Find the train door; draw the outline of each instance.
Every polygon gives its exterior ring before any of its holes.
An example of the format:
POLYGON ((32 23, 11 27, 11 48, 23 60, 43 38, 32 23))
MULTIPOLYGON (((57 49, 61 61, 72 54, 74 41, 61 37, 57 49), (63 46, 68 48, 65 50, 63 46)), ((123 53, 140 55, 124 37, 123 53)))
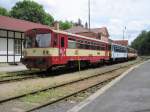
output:
POLYGON ((108 57, 109 54, 108 49, 108 44, 105 44, 105 57, 109 58, 108 57))
POLYGON ((66 62, 66 53, 67 41, 67 37, 64 35, 60 34, 59 37, 59 54, 60 60, 60 64, 65 64, 66 62))

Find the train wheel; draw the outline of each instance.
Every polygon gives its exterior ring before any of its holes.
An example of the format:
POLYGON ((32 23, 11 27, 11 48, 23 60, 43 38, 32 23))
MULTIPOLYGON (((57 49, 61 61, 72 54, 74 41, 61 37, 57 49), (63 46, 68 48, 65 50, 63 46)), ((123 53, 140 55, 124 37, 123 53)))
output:
POLYGON ((52 72, 52 68, 54 67, 49 67, 46 71, 47 73, 51 73, 52 72))

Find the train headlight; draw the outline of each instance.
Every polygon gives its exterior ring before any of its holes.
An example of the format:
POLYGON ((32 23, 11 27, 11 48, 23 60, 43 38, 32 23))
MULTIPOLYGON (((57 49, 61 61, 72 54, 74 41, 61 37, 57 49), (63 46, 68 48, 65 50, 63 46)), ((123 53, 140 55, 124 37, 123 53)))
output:
POLYGON ((47 49, 46 54, 49 54, 49 51, 47 49))
POLYGON ((45 50, 43 50, 43 54, 45 55, 45 50))
POLYGON ((49 51, 47 50, 43 50, 43 54, 46 55, 50 54, 49 53, 49 51))

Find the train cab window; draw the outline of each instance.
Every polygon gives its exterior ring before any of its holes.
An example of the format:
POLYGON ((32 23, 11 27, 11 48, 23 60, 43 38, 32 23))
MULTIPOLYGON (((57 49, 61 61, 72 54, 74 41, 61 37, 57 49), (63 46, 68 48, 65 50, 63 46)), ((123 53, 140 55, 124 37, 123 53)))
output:
POLYGON ((35 38, 27 37, 26 37, 24 41, 24 48, 31 48, 33 43, 33 39, 35 38))
POLYGON ((61 37, 61 47, 64 47, 65 45, 64 41, 64 37, 61 37))
POLYGON ((35 43, 35 47, 50 47, 51 45, 51 34, 50 33, 44 34, 46 33, 42 34, 37 34, 36 36, 35 43))

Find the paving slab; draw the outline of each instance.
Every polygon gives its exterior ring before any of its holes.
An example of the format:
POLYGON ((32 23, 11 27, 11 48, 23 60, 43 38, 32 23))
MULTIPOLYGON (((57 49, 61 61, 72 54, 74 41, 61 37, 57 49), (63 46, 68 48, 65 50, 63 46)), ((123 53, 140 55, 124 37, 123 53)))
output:
POLYGON ((94 100, 88 104, 78 111, 75 110, 70 112, 150 112, 150 61, 147 61, 147 62, 135 69, 130 72, 122 79, 110 88, 104 93, 100 95, 94 100))
POLYGON ((18 65, 11 65, 7 66, 9 65, 5 66, 0 66, 0 72, 13 72, 18 71, 27 70, 27 69, 24 65, 20 64, 18 65))

